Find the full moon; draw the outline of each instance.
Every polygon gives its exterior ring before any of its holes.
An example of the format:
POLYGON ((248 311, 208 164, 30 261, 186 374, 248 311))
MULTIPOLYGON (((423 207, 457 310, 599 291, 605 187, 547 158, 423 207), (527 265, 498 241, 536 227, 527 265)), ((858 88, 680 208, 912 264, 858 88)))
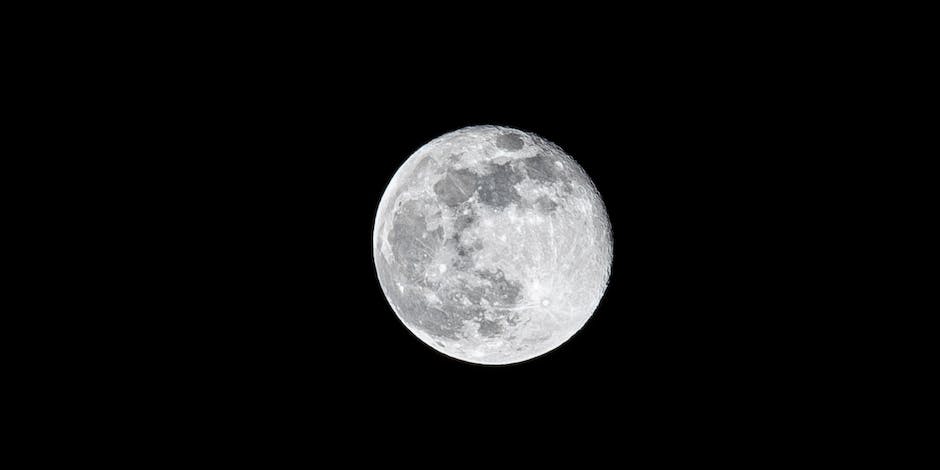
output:
POLYGON ((601 197, 585 171, 559 147, 538 136, 512 128, 493 126, 472 126, 448 133, 425 144, 407 159, 392 178, 379 204, 373 232, 373 254, 378 278, 388 302, 404 325, 427 345, 451 357, 478 364, 509 364, 531 359, 557 348, 583 327, 597 307, 605 291, 612 261, 612 237, 609 220, 601 197))

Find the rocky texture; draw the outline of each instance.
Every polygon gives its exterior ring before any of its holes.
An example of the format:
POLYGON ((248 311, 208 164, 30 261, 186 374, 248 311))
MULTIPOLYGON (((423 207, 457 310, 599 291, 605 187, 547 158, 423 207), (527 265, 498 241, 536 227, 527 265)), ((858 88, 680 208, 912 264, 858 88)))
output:
POLYGON ((390 303, 403 322, 422 340, 443 353, 467 361, 490 364, 512 363, 534 357, 557 347, 583 326, 596 307, 606 287, 612 257, 611 234, 604 206, 591 181, 576 162, 555 146, 538 137, 513 129, 480 125, 453 132, 428 143, 408 159, 390 183, 378 210, 374 236, 374 254, 379 280, 390 303))

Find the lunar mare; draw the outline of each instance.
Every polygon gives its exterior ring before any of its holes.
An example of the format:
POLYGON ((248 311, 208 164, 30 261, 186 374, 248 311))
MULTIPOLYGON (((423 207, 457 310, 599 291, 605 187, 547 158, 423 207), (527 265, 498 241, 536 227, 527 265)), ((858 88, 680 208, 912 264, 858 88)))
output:
POLYGON ((612 240, 609 219, 599 194, 585 171, 559 147, 533 134, 506 127, 474 126, 448 133, 424 145, 406 160, 391 180, 379 204, 373 235, 373 254, 379 281, 390 305, 409 330, 434 349, 457 359, 482 364, 510 364, 539 356, 561 345, 579 330, 593 314, 606 289, 612 258, 612 240))

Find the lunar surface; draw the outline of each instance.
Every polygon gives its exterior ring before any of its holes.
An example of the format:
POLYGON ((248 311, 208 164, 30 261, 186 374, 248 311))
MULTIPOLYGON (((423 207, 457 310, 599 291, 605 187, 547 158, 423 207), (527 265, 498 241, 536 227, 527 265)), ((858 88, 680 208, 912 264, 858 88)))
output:
POLYGON ((391 307, 408 329, 429 346, 453 358, 480 364, 510 364, 539 356, 563 344, 585 324, 601 300, 608 281, 612 259, 612 240, 609 219, 599 194, 585 171, 559 147, 533 134, 506 127, 474 126, 448 133, 422 146, 401 166, 389 184, 378 207, 373 236, 373 252, 378 278, 391 307))

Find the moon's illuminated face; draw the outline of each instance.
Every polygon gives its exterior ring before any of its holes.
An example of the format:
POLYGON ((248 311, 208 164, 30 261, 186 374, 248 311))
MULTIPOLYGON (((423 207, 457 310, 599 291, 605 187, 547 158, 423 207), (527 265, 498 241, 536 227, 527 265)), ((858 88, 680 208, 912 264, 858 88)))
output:
POLYGON ((612 244, 609 220, 599 194, 581 167, 558 147, 532 134, 505 127, 474 126, 446 134, 421 147, 400 168, 388 186, 379 205, 374 231, 374 258, 379 279, 387 299, 404 324, 425 343, 451 357, 480 364, 508 364, 536 357, 557 347, 579 330, 595 310, 606 288, 612 259, 612 244))

